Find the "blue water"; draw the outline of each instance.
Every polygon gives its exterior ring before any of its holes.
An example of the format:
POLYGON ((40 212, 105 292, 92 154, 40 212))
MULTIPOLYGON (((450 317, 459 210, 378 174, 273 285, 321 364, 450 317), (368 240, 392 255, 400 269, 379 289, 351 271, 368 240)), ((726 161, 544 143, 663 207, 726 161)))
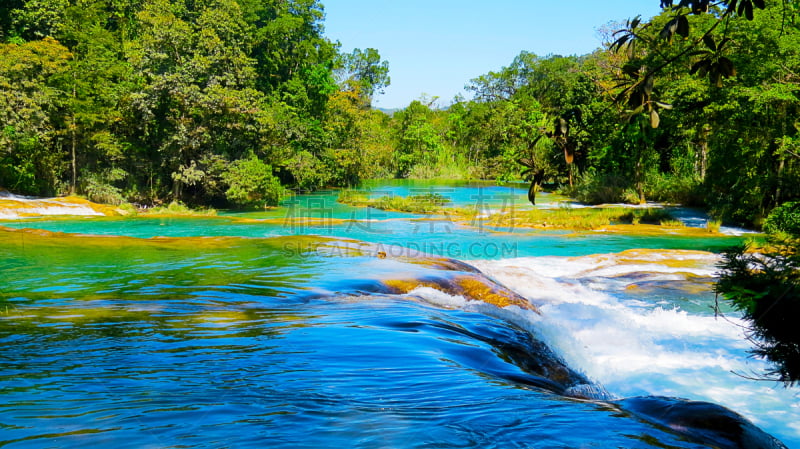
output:
MULTIPOLYGON (((433 224, 415 215, 362 210, 332 203, 329 195, 311 195, 275 211, 227 214, 215 218, 41 219, 4 222, 0 242, 0 447, 387 447, 696 448, 736 446, 649 416, 629 396, 680 396, 709 402, 698 384, 665 377, 655 384, 640 372, 603 373, 583 351, 569 348, 574 342, 589 345, 599 334, 575 342, 566 334, 613 327, 611 315, 688 322, 696 326, 653 328, 654 350, 670 354, 679 348, 699 358, 721 343, 732 364, 746 357, 746 347, 714 322, 706 307, 714 295, 673 288, 656 273, 631 265, 627 273, 585 272, 573 267, 601 265, 591 254, 617 254, 629 248, 717 250, 740 238, 663 237, 489 229, 443 218, 433 224), (542 313, 484 303, 479 292, 455 294, 456 280, 467 277, 502 292, 501 280, 540 308, 542 313), (478 277, 469 268, 423 257, 422 252, 481 263, 495 280, 478 277), (285 219, 311 216, 308 200, 328 222, 285 219), (408 292, 392 290, 393 280, 421 286, 408 292), (522 277, 515 271, 531 268, 554 277, 522 277), (43 229, 64 234, 16 230, 23 228, 43 229), (334 239, 309 238, 304 235, 327 235, 334 239), (688 333, 694 342, 672 334, 688 333), (352 214, 387 214, 377 218, 352 214)), ((725 387, 743 392, 741 412, 790 446, 800 442, 785 393, 772 394, 719 374, 717 368, 701 368, 725 387)), ((467 203, 486 185, 449 187, 456 202, 467 203)), ((680 282, 703 287, 702 265, 680 282)), ((383 186, 396 194, 416 193, 413 184, 383 186)), ((639 354, 620 346, 618 355, 623 361, 639 354)), ((698 377, 670 364, 676 378, 698 377)), ((625 338, 644 344, 645 335, 625 338)))

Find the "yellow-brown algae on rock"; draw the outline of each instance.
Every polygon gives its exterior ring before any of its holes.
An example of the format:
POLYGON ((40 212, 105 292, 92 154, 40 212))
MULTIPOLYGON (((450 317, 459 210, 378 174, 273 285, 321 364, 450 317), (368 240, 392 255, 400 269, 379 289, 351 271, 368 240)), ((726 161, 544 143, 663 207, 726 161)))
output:
POLYGON ((600 277, 615 280, 624 284, 627 291, 640 294, 662 290, 680 291, 689 294, 705 294, 712 291, 716 275, 716 265, 720 256, 710 252, 691 250, 634 249, 612 254, 600 254, 568 258, 577 265, 587 267, 573 276, 580 278, 600 277))
POLYGON ((323 227, 333 225, 339 225, 357 221, 359 220, 332 218, 308 217, 292 217, 270 218, 231 217, 223 217, 236 224, 268 224, 283 225, 291 227, 323 227))
POLYGON ((728 237, 720 233, 711 232, 706 228, 691 227, 687 226, 681 227, 668 226, 648 224, 620 224, 618 225, 608 225, 597 228, 595 232, 614 233, 636 236, 659 236, 668 235, 692 237, 707 238, 716 236, 721 237, 728 237))
POLYGON ((95 203, 82 198, 72 196, 56 198, 26 198, 13 196, 0 198, 0 218, 9 219, 30 218, 28 217, 65 215, 78 216, 120 216, 124 214, 122 210, 114 206, 95 203))
POLYGON ((463 275, 455 277, 454 282, 461 290, 461 295, 469 298, 473 298, 496 306, 501 308, 514 305, 524 309, 538 311, 529 301, 506 288, 492 282, 482 276, 472 275, 463 275))
POLYGON ((427 273, 418 277, 386 279, 380 281, 392 293, 405 294, 421 287, 429 287, 449 294, 492 304, 501 308, 514 305, 524 309, 538 311, 529 301, 505 287, 499 285, 487 278, 476 268, 466 263, 454 259, 437 256, 430 256, 424 253, 399 246, 377 244, 343 239, 318 247, 319 252, 328 252, 340 256, 366 256, 381 259, 390 259, 435 270, 433 274, 427 273))
POLYGON ((510 306, 515 306, 538 313, 538 309, 526 299, 510 290, 493 282, 479 273, 466 273, 448 277, 431 277, 404 279, 390 279, 381 281, 392 293, 403 294, 409 293, 418 288, 425 287, 435 289, 454 296, 461 296, 469 300, 479 301, 502 308, 510 306))
POLYGON ((390 289, 393 293, 400 294, 405 294, 410 292, 417 288, 424 287, 432 288, 438 290, 443 290, 442 286, 437 283, 415 279, 387 279, 380 282, 390 289))
POLYGON ((588 263, 593 267, 587 271, 597 271, 610 267, 619 267, 636 265, 641 266, 651 266, 661 271, 665 268, 673 269, 700 270, 705 270, 709 265, 713 265, 720 257, 711 252, 692 250, 637 249, 630 249, 618 253, 571 257, 570 261, 588 263))
POLYGON ((91 235, 56 232, 33 228, 16 229, 0 226, 0 244, 15 246, 24 246, 31 250, 38 246, 65 246, 79 248, 121 248, 154 247, 177 250, 182 249, 195 252, 202 249, 225 249, 237 246, 259 246, 281 251, 284 255, 302 255, 341 240, 337 238, 305 235, 262 238, 250 238, 230 236, 196 237, 166 237, 160 236, 145 238, 122 236, 91 235))
POLYGON ((626 286, 626 290, 633 293, 642 294, 652 294, 660 290, 679 291, 691 295, 699 295, 713 292, 715 283, 713 279, 694 276, 690 274, 680 273, 688 277, 684 280, 652 281, 633 284, 626 286))

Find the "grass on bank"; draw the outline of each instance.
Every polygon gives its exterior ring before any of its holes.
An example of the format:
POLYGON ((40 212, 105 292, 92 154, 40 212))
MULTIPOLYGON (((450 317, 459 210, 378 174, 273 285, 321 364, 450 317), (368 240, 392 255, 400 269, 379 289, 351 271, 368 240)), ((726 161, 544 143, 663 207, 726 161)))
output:
MULTIPOLYGON (((629 224, 627 225, 648 224, 671 228, 682 228, 686 226, 670 214, 668 210, 659 208, 595 207, 575 208, 566 206, 555 209, 542 209, 516 210, 511 213, 495 214, 485 218, 485 223, 491 226, 504 227, 522 227, 571 230, 593 230, 612 225, 629 224)), ((372 207, 384 210, 429 214, 438 213, 446 213, 454 219, 472 222, 476 220, 480 213, 475 207, 451 208, 446 207, 450 200, 438 194, 430 194, 405 197, 397 196, 385 196, 378 198, 370 198, 366 193, 353 190, 345 190, 340 193, 338 201, 342 203, 360 207, 372 207)), ((717 232, 720 226, 716 223, 708 228, 709 232, 717 232)))
POLYGON ((430 214, 444 211, 445 207, 450 201, 449 199, 440 194, 432 193, 421 195, 414 195, 406 197, 400 196, 384 196, 377 198, 370 198, 366 193, 353 190, 344 190, 340 192, 337 201, 341 203, 359 207, 372 207, 382 210, 415 213, 430 214))
POLYGON ((120 205, 119 208, 127 212, 127 216, 216 216, 217 212, 214 208, 200 209, 192 209, 180 202, 174 201, 167 205, 156 206, 151 208, 143 209, 136 208, 134 205, 128 203, 120 205))
POLYGON ((576 230, 590 230, 599 229, 607 226, 625 224, 630 225, 647 224, 658 225, 664 227, 684 227, 683 223, 673 218, 667 210, 656 208, 636 209, 620 207, 606 208, 573 208, 564 207, 556 209, 538 209, 519 211, 513 214, 497 215, 491 216, 488 221, 490 225, 501 227, 521 227, 576 230))

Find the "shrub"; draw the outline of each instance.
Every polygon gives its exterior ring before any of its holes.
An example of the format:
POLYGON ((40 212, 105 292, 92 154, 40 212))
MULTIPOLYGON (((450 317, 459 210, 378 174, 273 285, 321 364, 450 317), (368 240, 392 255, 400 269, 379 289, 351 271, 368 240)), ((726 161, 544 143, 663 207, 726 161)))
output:
POLYGON ((368 195, 364 192, 356 190, 349 189, 345 189, 340 191, 338 195, 337 202, 350 205, 357 206, 363 206, 367 205, 370 201, 368 195))
POLYGON ((711 233, 717 233, 720 231, 722 223, 720 220, 708 220, 706 224, 706 229, 711 233))
POLYGON ((112 170, 107 170, 101 173, 92 173, 84 176, 83 181, 83 189, 88 200, 98 203, 114 205, 119 205, 125 202, 120 189, 110 183, 123 179, 125 175, 124 171, 117 169, 112 170))
POLYGON ((138 213, 141 215, 159 215, 182 216, 215 216, 218 212, 212 208, 195 210, 178 201, 172 201, 171 203, 165 206, 157 206, 138 213))
POLYGON ((748 337, 754 345, 753 353, 770 361, 774 366, 767 374, 772 379, 791 385, 800 380, 800 329, 796 324, 796 317, 800 316, 800 258, 796 250, 800 240, 772 237, 770 241, 771 249, 762 255, 750 252, 744 245, 730 249, 723 253, 720 278, 715 291, 731 302, 736 309, 742 312, 745 320, 749 321, 748 337))
POLYGON ((272 167, 256 157, 238 160, 231 164, 230 168, 223 175, 223 180, 229 187, 225 193, 227 199, 236 206, 245 207, 258 207, 275 206, 285 194, 285 190, 278 180, 272 173, 272 167))
POLYGON ((787 202, 773 209, 764 221, 763 226, 764 231, 768 233, 783 233, 798 236, 800 236, 800 202, 787 202))
POLYGON ((719 281, 716 286, 716 291, 733 304, 736 309, 742 312, 749 325, 749 338, 756 348, 751 351, 756 355, 764 357, 774 365, 767 375, 773 379, 792 385, 800 380, 800 329, 796 324, 796 319, 800 314, 800 219, 800 202, 787 202, 773 210, 764 221, 764 229, 768 234, 767 240, 768 246, 761 254, 750 252, 747 246, 732 248, 724 253, 719 281))
POLYGON ((385 196, 375 199, 369 199, 365 193, 351 190, 345 190, 340 193, 337 201, 341 203, 357 206, 368 206, 383 210, 389 210, 414 213, 436 213, 442 211, 443 207, 451 201, 442 195, 437 193, 432 193, 405 197, 401 196, 385 196))
POLYGON ((593 171, 588 171, 581 175, 578 179, 574 186, 562 188, 562 193, 586 204, 620 203, 624 201, 627 184, 622 178, 611 175, 600 175, 593 171))
POLYGON ((670 174, 655 174, 648 177, 645 184, 645 194, 648 200, 677 204, 688 206, 701 206, 704 204, 700 190, 700 181, 692 176, 681 176, 670 174))

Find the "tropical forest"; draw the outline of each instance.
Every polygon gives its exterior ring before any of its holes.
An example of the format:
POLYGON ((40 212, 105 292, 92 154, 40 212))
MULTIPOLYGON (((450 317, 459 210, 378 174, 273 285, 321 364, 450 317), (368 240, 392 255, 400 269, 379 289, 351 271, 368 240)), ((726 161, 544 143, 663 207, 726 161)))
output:
POLYGON ((577 447, 785 448, 800 443, 797 383, 800 379, 800 41, 800 2, 789 0, 660 0, 660 14, 596 24, 603 43, 588 54, 539 54, 524 50, 503 65, 464 82, 464 93, 449 99, 423 95, 402 108, 385 110, 376 102, 391 84, 391 63, 374 47, 347 49, 325 30, 326 7, 318 0, 3 0, 0 6, 0 404, 0 445, 208 447, 577 447))

